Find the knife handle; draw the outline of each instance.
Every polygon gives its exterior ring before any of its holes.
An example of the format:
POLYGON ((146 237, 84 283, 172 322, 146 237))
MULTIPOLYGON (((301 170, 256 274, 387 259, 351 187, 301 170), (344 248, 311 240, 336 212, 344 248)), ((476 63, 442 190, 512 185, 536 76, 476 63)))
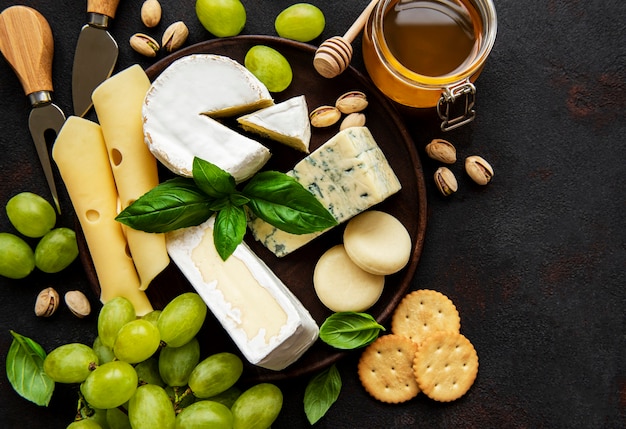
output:
POLYGON ((121 0, 88 0, 87 11, 89 13, 96 13, 107 16, 111 18, 115 17, 116 10, 120 1, 121 0))
POLYGON ((35 9, 25 6, 17 5, 5 9, 0 15, 0 50, 15 72, 22 85, 26 95, 39 91, 52 91, 52 61, 54 50, 52 33, 49 25, 45 18, 35 9))

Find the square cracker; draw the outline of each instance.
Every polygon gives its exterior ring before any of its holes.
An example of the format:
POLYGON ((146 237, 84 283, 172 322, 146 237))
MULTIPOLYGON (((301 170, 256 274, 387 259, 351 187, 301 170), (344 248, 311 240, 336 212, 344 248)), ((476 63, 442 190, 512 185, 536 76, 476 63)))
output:
POLYGON ((418 346, 408 338, 397 335, 390 334, 379 337, 364 350, 358 364, 358 372, 359 378, 366 391, 375 398, 385 403, 400 403, 410 400, 420 392, 412 368, 414 359, 418 346))

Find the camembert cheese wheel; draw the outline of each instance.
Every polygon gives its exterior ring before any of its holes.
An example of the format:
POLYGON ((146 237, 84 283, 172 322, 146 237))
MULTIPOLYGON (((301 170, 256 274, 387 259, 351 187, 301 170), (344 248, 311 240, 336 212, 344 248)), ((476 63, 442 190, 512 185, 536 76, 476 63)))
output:
MULTIPOLYGON (((156 160, 144 143, 143 134, 142 111, 143 101, 150 86, 148 77, 139 65, 134 65, 118 73, 105 81, 93 91, 92 98, 104 138, 122 209, 126 207, 159 184, 156 160)), ((163 234, 153 234, 124 227, 129 248, 141 282, 141 289, 145 290, 153 279, 168 266, 169 260, 163 234)))
POLYGON ((230 58, 212 54, 197 54, 183 57, 175 61, 154 80, 145 98, 143 112, 145 142, 155 157, 176 174, 191 177, 193 158, 198 157, 210 162, 227 171, 239 182, 251 177, 267 162, 270 156, 269 150, 258 142, 230 129, 213 118, 226 115, 239 115, 271 105, 273 101, 266 87, 244 67, 230 58))
POLYGON ((118 196, 105 145, 100 126, 94 122, 71 115, 66 121, 59 133, 53 146, 52 155, 58 167, 79 220, 94 264, 101 290, 100 300, 104 303, 117 296, 124 296, 132 302, 138 315, 143 315, 153 310, 146 294, 139 289, 140 282, 132 260, 126 251, 127 243, 120 223, 115 220, 118 206, 118 196))

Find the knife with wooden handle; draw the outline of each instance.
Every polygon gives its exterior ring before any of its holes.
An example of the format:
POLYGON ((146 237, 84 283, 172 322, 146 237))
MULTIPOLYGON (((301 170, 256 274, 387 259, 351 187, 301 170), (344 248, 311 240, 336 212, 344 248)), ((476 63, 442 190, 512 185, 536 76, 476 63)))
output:
POLYGON ((58 134, 65 120, 65 116, 59 107, 52 103, 52 61, 54 50, 53 36, 49 25, 45 18, 35 9, 19 5, 10 7, 0 13, 0 51, 14 70, 33 108, 29 116, 29 128, 57 210, 60 214, 60 207, 48 150, 44 133, 50 129, 58 134))
POLYGON ((84 116, 92 106, 91 96, 94 89, 112 74, 118 55, 118 46, 107 30, 111 21, 114 17, 120 0, 88 0, 87 5, 88 23, 81 29, 76 48, 72 73, 72 91, 74 114, 78 116, 84 116))

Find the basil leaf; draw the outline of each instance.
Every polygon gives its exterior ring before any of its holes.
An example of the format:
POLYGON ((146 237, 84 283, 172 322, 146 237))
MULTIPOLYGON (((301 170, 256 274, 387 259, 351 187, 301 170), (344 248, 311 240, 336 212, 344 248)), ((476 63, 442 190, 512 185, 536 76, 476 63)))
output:
POLYGON ((209 196, 213 198, 221 198, 227 196, 235 191, 235 181, 231 174, 225 171, 213 164, 198 157, 194 157, 192 167, 192 172, 193 180, 200 189, 209 196))
POLYGON ((243 240, 246 230, 247 224, 247 220, 245 212, 243 208, 229 204, 219 211, 216 216, 213 233, 214 242, 217 252, 224 261, 233 253, 236 248, 243 240))
POLYGON ((315 424, 319 419, 323 417, 337 399, 339 395, 342 385, 341 376, 335 365, 332 366, 313 377, 309 382, 306 387, 304 395, 304 410, 311 425, 315 424))
POLYGON ((42 406, 48 406, 53 393, 55 385, 54 381, 47 375, 43 369, 43 364, 46 354, 42 347, 30 338, 21 335, 13 331, 10 331, 13 339, 6 358, 6 367, 7 377, 13 388, 19 395, 36 404, 42 406))
POLYGON ((180 228, 198 225, 207 220, 214 212, 211 208, 213 199, 207 196, 191 179, 179 177, 165 181, 146 193, 121 212, 115 219, 134 229, 154 233, 169 232, 180 228))
POLYGON ((385 330, 372 316, 366 313, 348 312, 337 312, 328 317, 321 326, 319 336, 322 341, 333 347, 340 349, 354 349, 366 346, 375 340, 378 336, 381 330, 385 330))
POLYGON ((257 217, 284 231, 294 234, 304 234, 324 230, 333 226, 337 225, 337 221, 315 196, 293 178, 283 173, 272 171, 267 171, 256 174, 247 184, 241 192, 250 199, 248 206, 257 217))

